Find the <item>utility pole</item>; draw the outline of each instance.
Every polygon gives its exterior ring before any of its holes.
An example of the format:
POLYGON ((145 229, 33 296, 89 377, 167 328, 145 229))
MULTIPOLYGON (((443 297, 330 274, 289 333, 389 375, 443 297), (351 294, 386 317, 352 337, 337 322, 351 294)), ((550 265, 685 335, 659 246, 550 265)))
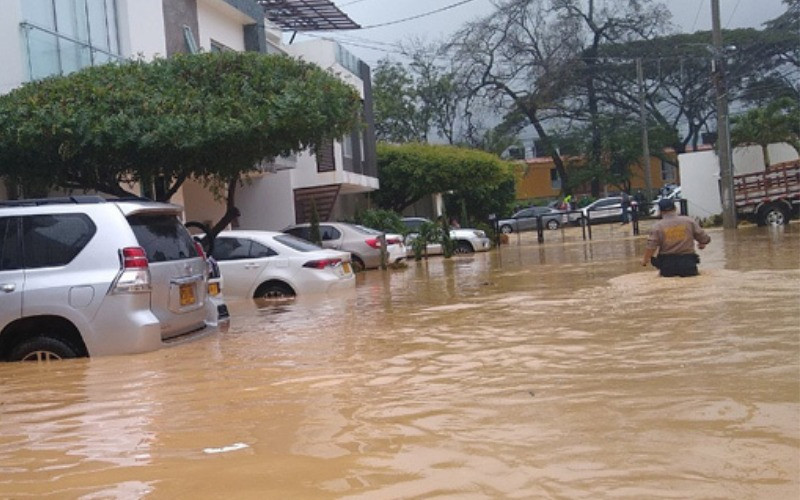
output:
POLYGON ((646 195, 646 200, 649 202, 653 197, 650 158, 646 111, 645 106, 645 90, 643 78, 642 62, 641 58, 637 58, 636 62, 637 80, 639 88, 640 119, 642 130, 642 148, 643 150, 642 165, 644 176, 646 195))
POLYGON ((724 68, 724 53, 720 21, 720 13, 719 0, 711 0, 712 13, 713 71, 713 78, 716 92, 717 126, 718 135, 717 139, 718 151, 718 156, 720 164, 720 188, 723 211, 723 228, 728 229, 735 229, 737 224, 734 198, 733 181, 733 167, 731 159, 731 151, 729 127, 728 99, 725 81, 724 68))

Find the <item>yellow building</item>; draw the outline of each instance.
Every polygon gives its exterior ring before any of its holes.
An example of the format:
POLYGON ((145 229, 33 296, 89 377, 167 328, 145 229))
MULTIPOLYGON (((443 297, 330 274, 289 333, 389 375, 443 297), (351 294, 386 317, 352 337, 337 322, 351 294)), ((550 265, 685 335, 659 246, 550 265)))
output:
MULTIPOLYGON (((519 161, 515 169, 516 195, 516 200, 550 199, 562 196, 562 183, 551 157, 538 157, 530 159, 519 161)), ((656 157, 650 157, 650 168, 652 188, 656 190, 667 184, 679 184, 679 177, 677 165, 656 157)), ((632 176, 630 180, 632 193, 645 189, 644 170, 637 164, 631 167, 632 176)), ((577 197, 590 194, 590 187, 586 185, 575 189, 573 194, 577 197)), ((612 192, 619 192, 622 187, 613 185, 601 186, 601 191, 612 192)), ((565 158, 568 171, 583 168, 565 158)), ((670 152, 669 157, 675 157, 674 152, 670 152)))

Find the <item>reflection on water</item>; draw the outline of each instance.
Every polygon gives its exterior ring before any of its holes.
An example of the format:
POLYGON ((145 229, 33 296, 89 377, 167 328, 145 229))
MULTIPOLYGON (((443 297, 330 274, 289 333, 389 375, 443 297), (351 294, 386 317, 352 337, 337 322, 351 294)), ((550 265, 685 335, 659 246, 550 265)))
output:
POLYGON ((639 265, 644 239, 607 224, 596 229, 593 242, 584 242, 576 232, 548 232, 543 246, 529 233, 492 253, 409 264, 406 269, 359 274, 356 290, 332 297, 308 297, 281 304, 229 303, 234 318, 229 332, 150 354, 55 363, 48 366, 0 364, 0 498, 50 497, 81 498, 555 498, 798 498, 800 490, 800 228, 743 228, 729 235, 714 230, 697 278, 664 279, 639 265))

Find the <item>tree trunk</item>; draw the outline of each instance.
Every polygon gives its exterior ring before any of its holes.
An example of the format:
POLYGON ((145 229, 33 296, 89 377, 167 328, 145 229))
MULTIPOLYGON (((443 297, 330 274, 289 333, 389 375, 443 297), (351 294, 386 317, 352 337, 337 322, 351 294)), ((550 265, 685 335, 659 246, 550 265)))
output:
POLYGON ((211 228, 210 234, 205 237, 207 238, 214 238, 238 217, 241 215, 240 211, 235 205, 235 193, 239 180, 238 176, 228 180, 228 190, 226 204, 226 211, 222 218, 211 228))

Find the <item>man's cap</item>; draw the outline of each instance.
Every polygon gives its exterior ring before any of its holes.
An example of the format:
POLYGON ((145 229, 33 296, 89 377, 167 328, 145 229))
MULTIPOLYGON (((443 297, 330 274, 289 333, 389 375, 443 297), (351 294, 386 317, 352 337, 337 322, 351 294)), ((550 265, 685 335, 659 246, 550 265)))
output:
POLYGON ((659 200, 658 205, 660 210, 663 211, 670 211, 675 209, 674 202, 674 200, 665 198, 659 200))

